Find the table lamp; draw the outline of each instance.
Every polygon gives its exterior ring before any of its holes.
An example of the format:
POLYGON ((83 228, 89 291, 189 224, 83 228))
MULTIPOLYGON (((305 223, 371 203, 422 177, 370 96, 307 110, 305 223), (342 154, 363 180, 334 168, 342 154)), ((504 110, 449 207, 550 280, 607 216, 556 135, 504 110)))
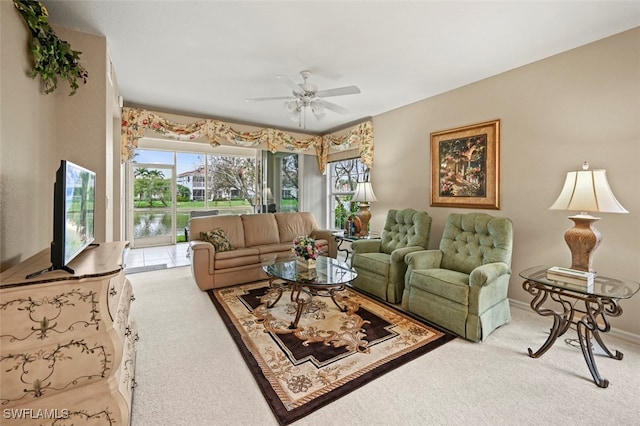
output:
POLYGON ((629 213, 617 200, 608 183, 605 170, 589 170, 589 163, 583 162, 582 170, 568 172, 561 192, 557 199, 549 209, 554 210, 571 210, 578 211, 582 213, 567 217, 575 223, 574 227, 567 230, 565 234, 565 240, 570 249, 572 260, 571 269, 588 272, 594 272, 592 266, 592 255, 601 242, 601 234, 592 224, 601 218, 589 214, 586 212, 619 213, 629 213))
POLYGON ((368 236, 368 224, 371 217, 369 202, 378 201, 373 191, 371 183, 367 181, 368 182, 358 182, 355 192, 351 201, 359 202, 359 210, 356 214, 361 223, 361 229, 357 236, 368 236))
POLYGON ((273 200, 273 197, 272 192, 270 187, 267 187, 264 192, 264 202, 267 203, 272 200, 273 200))

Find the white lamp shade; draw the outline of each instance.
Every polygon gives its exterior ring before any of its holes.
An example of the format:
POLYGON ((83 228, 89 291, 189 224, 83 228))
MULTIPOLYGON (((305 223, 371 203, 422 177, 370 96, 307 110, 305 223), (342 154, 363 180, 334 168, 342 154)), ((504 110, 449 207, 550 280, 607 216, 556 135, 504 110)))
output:
POLYGON ((372 186, 370 182, 358 182, 352 201, 362 202, 366 202, 377 201, 377 199, 373 191, 372 186))
POLYGON ((607 179, 605 170, 583 170, 581 171, 572 171, 567 173, 566 179, 560 195, 550 208, 553 210, 568 210, 584 212, 627 213, 629 213, 616 199, 610 187, 607 179))

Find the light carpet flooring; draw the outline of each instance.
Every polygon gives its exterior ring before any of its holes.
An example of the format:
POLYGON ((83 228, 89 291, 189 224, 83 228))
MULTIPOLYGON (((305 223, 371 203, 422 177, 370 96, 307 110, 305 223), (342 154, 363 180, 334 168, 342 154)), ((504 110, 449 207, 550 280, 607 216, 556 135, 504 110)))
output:
MULTIPOLYGON (((527 348, 537 349, 546 338, 552 320, 518 307, 512 307, 512 322, 493 332, 484 343, 471 343, 459 338, 373 381, 298 421, 296 425, 637 425, 640 420, 640 346, 608 335, 604 339, 610 349, 623 351, 624 359, 620 361, 599 356, 597 362, 602 376, 610 380, 608 389, 598 388, 593 382, 579 348, 565 343, 564 337, 575 338, 575 331, 570 331, 541 358, 532 360, 527 354, 527 348)), ((132 421, 132 426, 161 425, 274 425, 278 424, 233 341, 206 293, 200 291, 192 278, 188 267, 129 275, 136 299, 130 313, 138 322, 140 339, 138 343, 132 421)))

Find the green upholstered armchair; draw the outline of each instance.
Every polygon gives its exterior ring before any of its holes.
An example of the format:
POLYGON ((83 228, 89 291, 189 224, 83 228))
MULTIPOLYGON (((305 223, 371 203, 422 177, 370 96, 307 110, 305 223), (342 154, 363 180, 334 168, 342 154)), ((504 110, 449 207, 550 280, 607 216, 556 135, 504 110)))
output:
POLYGON ((469 340, 477 342, 483 340, 496 328, 510 321, 510 311, 507 294, 511 272, 512 243, 513 239, 512 222, 506 218, 495 217, 482 213, 451 214, 445 226, 439 249, 410 253, 404 258, 408 266, 402 302, 402 308, 455 333, 469 340))
POLYGON ((386 301, 393 303, 400 303, 402 296, 407 265, 404 260, 405 255, 410 252, 424 250, 428 248, 431 226, 431 217, 425 212, 419 212, 413 209, 392 210, 388 212, 385 224, 380 239, 359 240, 352 243, 352 267, 358 271, 358 277, 351 283, 355 287, 361 289, 386 301))

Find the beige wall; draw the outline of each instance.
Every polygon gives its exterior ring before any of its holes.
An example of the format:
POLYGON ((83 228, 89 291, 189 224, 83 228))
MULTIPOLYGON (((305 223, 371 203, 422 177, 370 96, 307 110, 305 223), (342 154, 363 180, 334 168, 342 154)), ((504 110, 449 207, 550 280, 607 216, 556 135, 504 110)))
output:
MULTIPOLYGON (((632 30, 435 97, 374 117, 375 161, 371 176, 378 202, 372 204, 372 230, 382 229, 387 209, 407 206, 428 211, 434 218, 430 247, 437 248, 447 216, 452 212, 468 212, 472 210, 431 207, 430 132, 501 118, 502 210, 483 210, 487 213, 511 218, 514 224, 515 239, 510 297, 528 304, 532 299, 522 288, 518 272, 535 265, 570 265, 570 253, 563 239, 564 231, 574 224, 566 218, 571 212, 547 210, 560 192, 567 171, 578 169, 583 161, 589 161, 593 168, 606 168, 611 188, 629 214, 601 214, 596 226, 603 234, 603 241, 595 254, 594 267, 600 274, 625 277, 640 281, 640 168, 637 163, 640 156, 640 27, 632 30)), ((614 328, 640 337, 640 293, 633 298, 620 302, 625 312, 623 316, 612 321, 614 328)))
POLYGON ((107 125, 113 127, 112 121, 106 122, 108 85, 105 71, 107 62, 106 38, 59 27, 54 28, 60 38, 69 42, 74 50, 81 51, 81 61, 89 73, 88 83, 81 86, 75 96, 69 96, 68 83, 59 80, 57 91, 47 95, 42 93, 39 77, 32 79, 27 75, 32 66, 28 43, 28 29, 12 3, 3 1, 0 5, 1 33, 0 39, 2 72, 0 78, 1 99, 0 108, 0 161, 1 169, 0 270, 4 270, 49 246, 52 236, 53 182, 61 159, 66 159, 95 171, 97 175, 96 206, 96 241, 104 241, 107 234, 106 207, 107 187, 107 151, 113 147, 107 143, 107 125))
POLYGON ((56 26, 55 30, 60 38, 69 42, 73 49, 81 52, 81 63, 87 68, 89 75, 87 84, 80 83, 80 87, 75 95, 69 97, 66 83, 62 84, 56 92, 52 93, 55 97, 57 116, 57 129, 56 133, 58 164, 60 159, 66 159, 90 169, 96 173, 95 237, 97 242, 106 241, 106 206, 107 188, 111 188, 111 182, 107 183, 107 176, 112 177, 112 163, 107 161, 113 157, 107 158, 107 152, 112 149, 113 141, 108 141, 107 134, 113 124, 107 120, 107 78, 106 74, 107 62, 106 39, 103 37, 56 26))
POLYGON ((28 30, 11 2, 1 1, 0 6, 0 46, 1 52, 0 95, 0 207, 0 257, 2 270, 41 250, 48 245, 52 237, 52 205, 53 179, 56 167, 57 148, 56 139, 56 104, 54 96, 42 96, 39 83, 26 75, 32 66, 28 50, 28 30))

